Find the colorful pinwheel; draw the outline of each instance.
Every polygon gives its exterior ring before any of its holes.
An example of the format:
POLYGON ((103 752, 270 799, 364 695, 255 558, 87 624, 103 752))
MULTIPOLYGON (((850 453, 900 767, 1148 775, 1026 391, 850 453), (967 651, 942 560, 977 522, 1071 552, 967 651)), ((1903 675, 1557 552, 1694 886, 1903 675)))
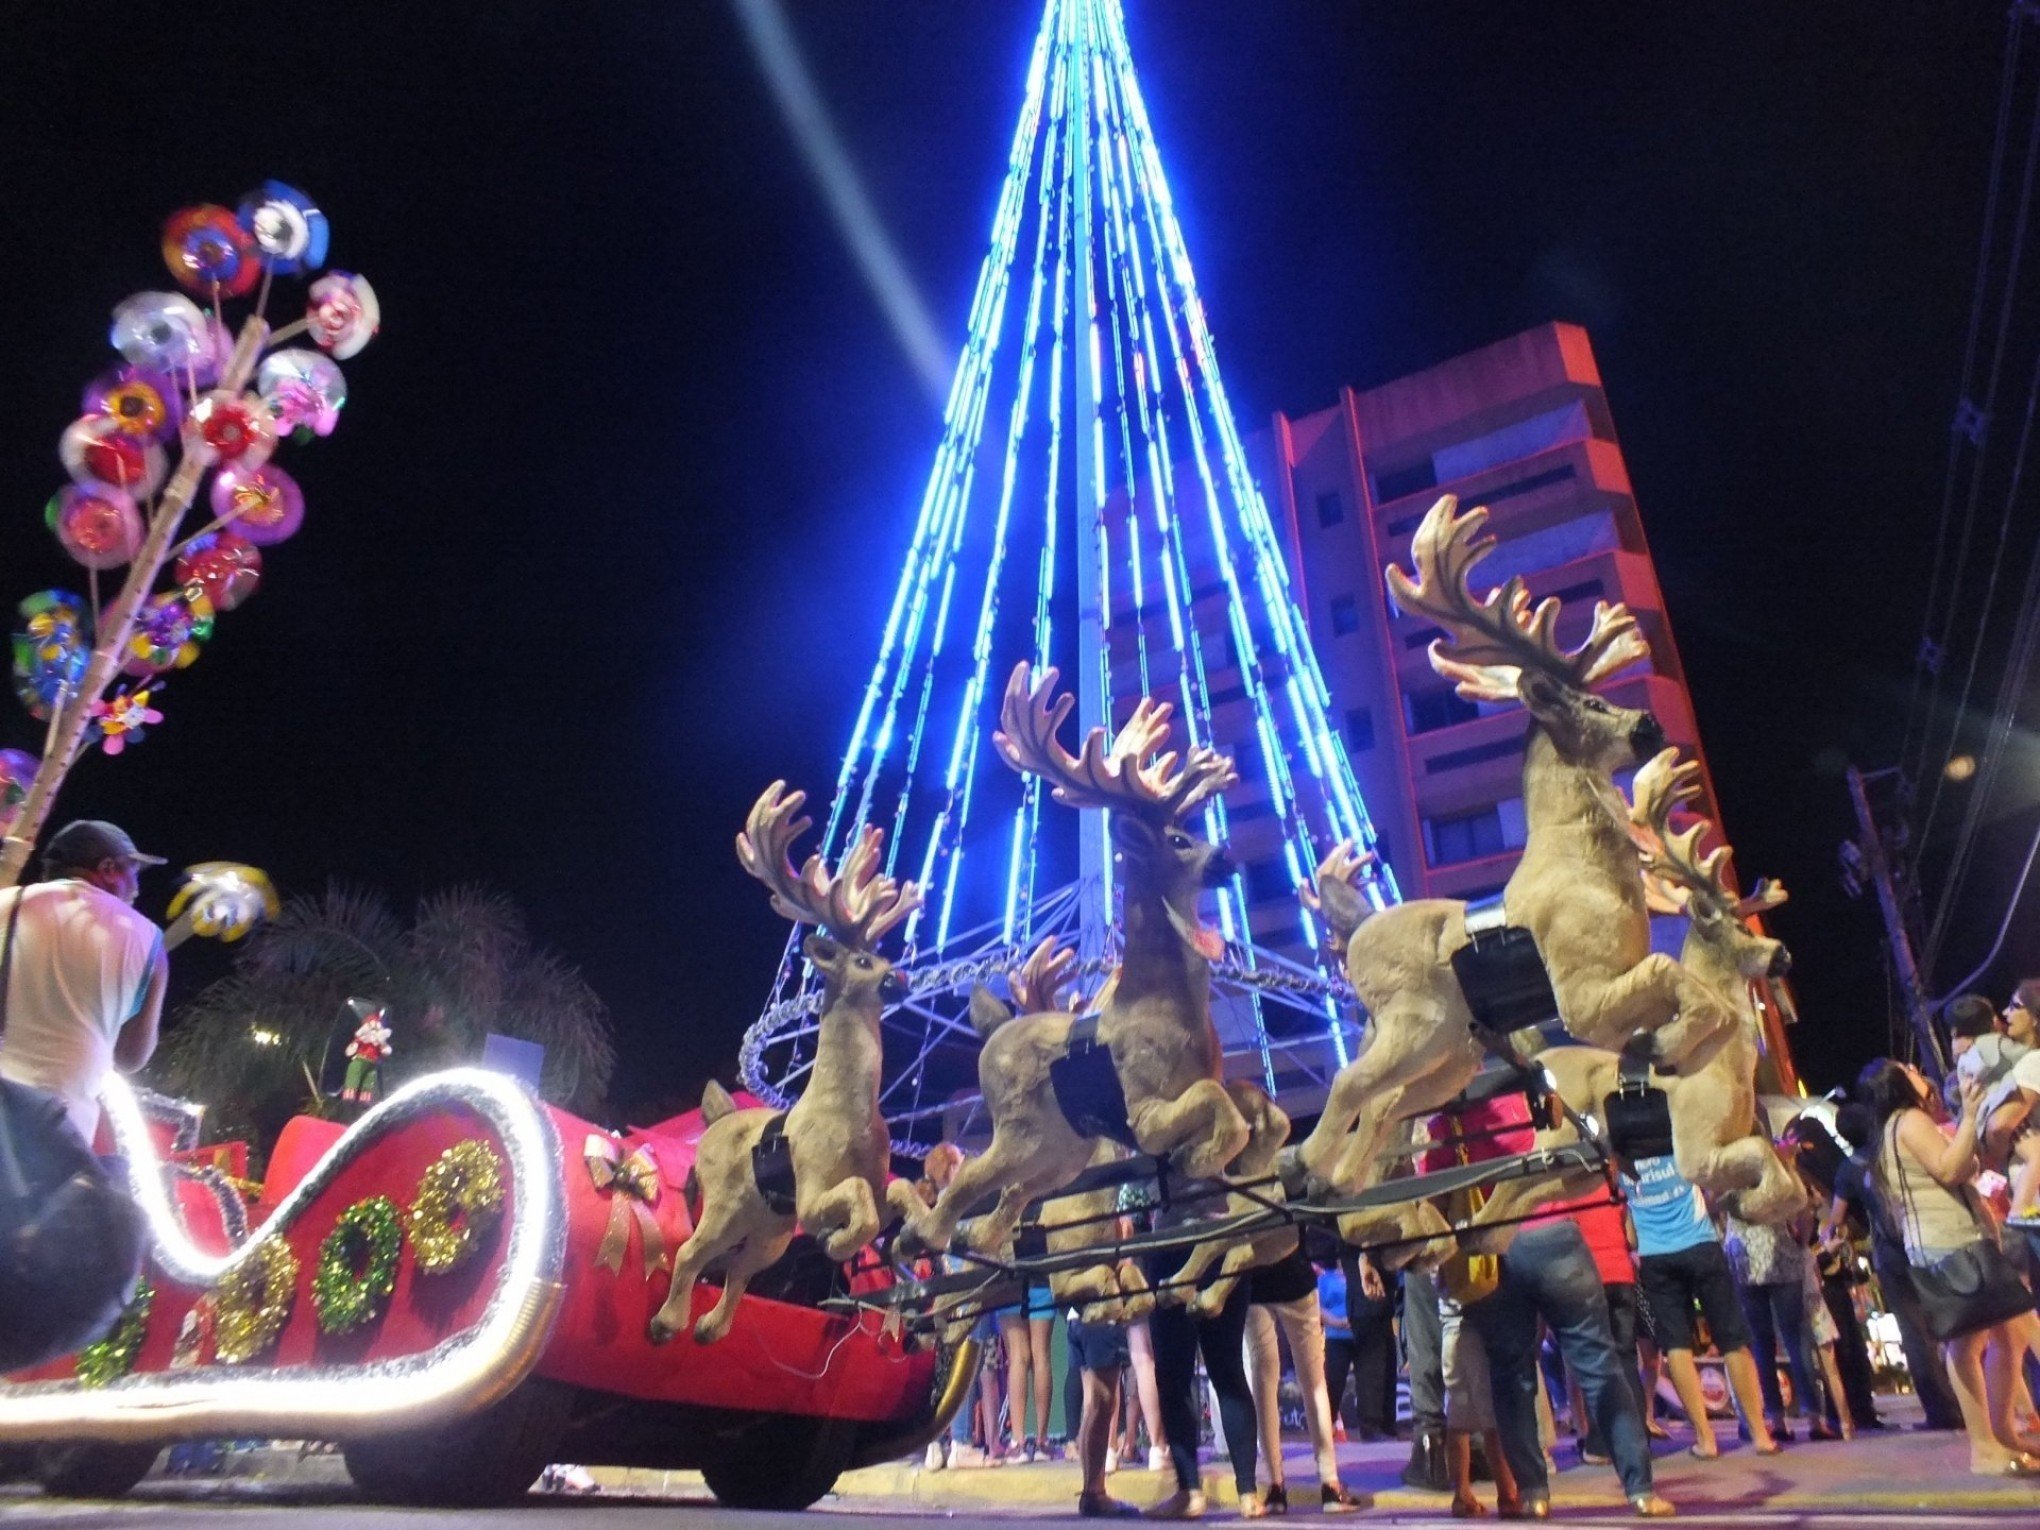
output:
POLYGON ((254 239, 228 209, 210 203, 181 210, 166 221, 161 247, 166 266, 181 286, 203 295, 240 296, 251 289, 262 271, 254 239))
POLYGON ((123 689, 106 698, 93 700, 88 709, 91 729, 101 741, 104 752, 110 756, 118 756, 129 744, 143 741, 146 727, 163 721, 162 714, 148 706, 152 688, 141 687, 131 690, 123 689))
POLYGON ((379 300, 365 277, 336 270, 310 284, 307 320, 314 341, 342 361, 359 353, 380 327, 379 300))

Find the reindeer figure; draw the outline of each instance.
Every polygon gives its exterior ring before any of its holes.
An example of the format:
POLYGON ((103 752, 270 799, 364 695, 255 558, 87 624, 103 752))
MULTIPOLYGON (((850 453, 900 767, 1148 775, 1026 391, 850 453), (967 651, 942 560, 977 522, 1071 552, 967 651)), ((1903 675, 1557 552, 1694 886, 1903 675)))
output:
MULTIPOLYGON (((1058 672, 1047 668, 1036 685, 1029 665, 1021 663, 1008 681, 996 744, 1007 764, 1051 783, 1056 799, 1072 807, 1111 809, 1114 842, 1125 861, 1123 962, 1104 993, 1097 1033, 1124 1093, 1130 1134, 1143 1152, 1170 1156, 1181 1173, 1202 1179, 1217 1175, 1248 1140, 1248 1126, 1220 1083, 1222 1051, 1209 1011, 1209 965, 1223 953, 1222 941, 1197 918, 1201 893, 1231 874, 1223 852, 1181 826, 1205 801, 1237 780, 1231 763, 1207 747, 1156 754, 1168 737, 1171 707, 1143 699, 1108 749, 1104 729, 1094 729, 1076 757, 1055 739, 1075 700, 1055 694, 1058 672)), ((972 997, 972 1024, 986 1037, 979 1064, 981 1091, 994 1128, 989 1149, 960 1171, 929 1211, 911 1221, 901 1251, 947 1249, 965 1209, 996 1190, 1000 1199, 973 1232, 973 1247, 990 1251, 1009 1240, 1027 1203, 1072 1180, 1091 1161, 1094 1138, 1073 1126, 1057 1101, 1050 1069, 1070 1051, 1072 1015, 1051 1012, 1014 1018, 982 989, 972 997)))
MULTIPOLYGON (((1688 1046, 1735 1023, 1731 1003, 1668 957, 1649 951, 1649 919, 1623 801, 1612 774, 1661 748, 1663 731, 1648 713, 1614 706, 1591 693, 1592 686, 1649 653, 1633 617, 1623 606, 1598 603, 1586 641, 1568 652, 1556 641, 1557 598, 1532 605, 1520 576, 1477 600, 1466 585, 1468 571, 1494 547, 1482 508, 1458 516, 1456 499, 1445 495, 1426 515, 1413 540, 1414 581, 1395 566, 1386 571, 1392 594, 1403 609, 1435 619, 1449 636, 1430 645, 1430 664, 1469 700, 1521 700, 1531 719, 1524 774, 1527 844, 1503 894, 1508 920, 1532 932, 1567 1030, 1590 1044, 1619 1047, 1640 1031, 1658 1031, 1677 1018, 1691 1022, 1678 1036, 1688 1046)), ((1449 960, 1468 940, 1463 903, 1424 899, 1373 913, 1337 873, 1358 864, 1347 850, 1347 860, 1319 879, 1317 896, 1347 932, 1346 970, 1374 1022, 1370 1045, 1336 1080, 1318 1126, 1301 1146, 1300 1159, 1312 1175, 1344 1189, 1363 1188, 1379 1176, 1378 1160, 1398 1116, 1435 1109, 1460 1092, 1479 1065, 1479 1052, 1466 1033, 1471 1017, 1449 960)))
MULTIPOLYGON (((1201 1317, 1217 1317, 1238 1281, 1248 1271, 1280 1261, 1295 1249, 1301 1236, 1295 1226, 1286 1224, 1252 1237, 1213 1239, 1197 1244, 1159 1297, 1162 1302, 1192 1306, 1201 1317), (1220 1266, 1220 1275, 1200 1291, 1195 1286, 1215 1262, 1220 1266)), ((1250 1126, 1250 1140, 1228 1168, 1235 1180, 1254 1181, 1270 1177, 1290 1130, 1290 1117, 1257 1085, 1244 1079, 1226 1084, 1227 1093, 1250 1126)), ((1252 1196, 1237 1193, 1227 1196, 1227 1217, 1245 1216, 1283 1198, 1280 1184, 1269 1183, 1252 1196)))
MULTIPOLYGON (((1749 985, 1752 979, 1784 977, 1791 959, 1783 943, 1748 928, 1749 917, 1782 906, 1788 893, 1775 881, 1761 880, 1747 897, 1731 887, 1728 846, 1702 857, 1697 844, 1712 826, 1702 818, 1676 834, 1670 826, 1673 809, 1698 795, 1698 765, 1680 763, 1669 749, 1638 770, 1631 813, 1653 908, 1690 918, 1680 962, 1722 992, 1738 995, 1735 1025, 1692 1046, 1678 1074, 1653 1073, 1652 1083, 1667 1094, 1678 1171, 1716 1202, 1731 1201, 1739 1217, 1750 1222, 1783 1222, 1805 1206, 1799 1179, 1780 1159, 1767 1136, 1758 1131, 1754 1075, 1762 1038, 1749 985)), ((1614 1053, 1586 1047, 1557 1047, 1540 1056, 1564 1100, 1581 1115, 1601 1113, 1603 1101, 1619 1087, 1620 1058, 1614 1053)))
POLYGON ((699 1142, 693 1170, 702 1201, 694 1230, 676 1256, 667 1298, 649 1325, 653 1342, 666 1343, 690 1322, 692 1289, 705 1270, 719 1265, 724 1279, 720 1300, 692 1329, 697 1342, 712 1343, 726 1335, 748 1280, 783 1256, 798 1226, 817 1238, 827 1258, 842 1263, 873 1241, 882 1227, 881 1202, 902 1214, 918 1203, 907 1181, 888 1182, 891 1140, 879 1107, 882 1049, 880 1023, 883 1005, 905 997, 905 984, 876 952, 877 942, 921 904, 921 889, 877 873, 883 850, 882 834, 869 827, 845 852, 832 878, 817 854, 796 874, 786 852, 811 826, 799 813, 806 796, 776 781, 756 802, 735 847, 743 868, 770 890, 772 907, 786 919, 821 927, 803 943, 806 954, 824 976, 824 996, 815 1057, 806 1088, 791 1110, 737 1109, 726 1091, 711 1081, 702 1108, 710 1123, 699 1142), (783 1210, 758 1182, 753 1152, 782 1119, 793 1177, 793 1207, 783 1210))

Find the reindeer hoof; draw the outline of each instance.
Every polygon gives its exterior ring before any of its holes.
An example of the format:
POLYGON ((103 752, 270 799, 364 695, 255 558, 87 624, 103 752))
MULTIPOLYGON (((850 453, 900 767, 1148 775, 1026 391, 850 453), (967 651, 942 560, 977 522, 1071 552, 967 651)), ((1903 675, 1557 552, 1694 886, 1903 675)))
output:
POLYGON ((648 1324, 647 1337, 650 1343, 656 1346, 662 1346, 669 1343, 678 1336, 680 1329, 679 1325, 672 1324, 661 1314, 655 1314, 648 1324))

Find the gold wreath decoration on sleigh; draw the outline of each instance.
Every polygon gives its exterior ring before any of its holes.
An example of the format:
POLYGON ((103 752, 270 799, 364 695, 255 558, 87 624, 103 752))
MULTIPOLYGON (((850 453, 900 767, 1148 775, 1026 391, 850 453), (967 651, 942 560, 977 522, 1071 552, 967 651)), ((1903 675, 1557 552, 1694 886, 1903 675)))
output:
POLYGON ((424 1274, 443 1274, 458 1268, 477 1252, 481 1239, 501 1214, 505 1195, 500 1158, 483 1140, 471 1137, 448 1148, 425 1171, 418 1182, 407 1216, 415 1269, 424 1274))
POLYGON ((224 1365, 244 1364, 275 1344, 293 1307, 300 1262, 283 1238, 270 1236, 255 1246, 248 1258, 221 1277, 216 1288, 215 1358, 224 1365))

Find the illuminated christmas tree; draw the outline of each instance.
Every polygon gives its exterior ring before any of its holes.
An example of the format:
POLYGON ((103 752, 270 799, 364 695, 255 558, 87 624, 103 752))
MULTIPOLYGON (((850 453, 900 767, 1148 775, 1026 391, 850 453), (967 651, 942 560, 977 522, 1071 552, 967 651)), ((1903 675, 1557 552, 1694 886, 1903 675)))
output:
MULTIPOLYGON (((1266 506, 1252 477, 1130 54, 1120 0, 1047 0, 939 446, 825 820, 823 853, 833 858, 866 823, 885 829, 891 872, 925 884, 928 902, 904 930, 914 995, 888 1016, 886 1111, 905 1147, 935 1141, 975 1083, 976 1038, 962 1012, 971 983, 999 981, 1042 936, 1057 934, 1076 947, 1093 990, 1115 960, 1114 879, 1104 812, 1064 809, 1000 763, 989 744, 1005 679, 1016 660, 1058 666, 1078 696, 1078 729, 1117 725, 1143 694, 1174 703, 1177 746, 1212 741, 1237 759, 1244 786, 1205 810, 1209 837, 1260 849, 1215 897, 1229 954, 1214 970, 1229 1071, 1259 1075, 1274 1090, 1300 1066, 1320 1078, 1351 1054, 1350 1000, 1316 923, 1293 894, 1333 842, 1375 842, 1266 506)), ((791 942, 770 1000, 743 1048, 745 1081, 768 1100, 797 1096, 811 1053, 818 988, 791 942)), ((1386 863, 1366 893, 1379 906, 1397 897, 1386 863)))

